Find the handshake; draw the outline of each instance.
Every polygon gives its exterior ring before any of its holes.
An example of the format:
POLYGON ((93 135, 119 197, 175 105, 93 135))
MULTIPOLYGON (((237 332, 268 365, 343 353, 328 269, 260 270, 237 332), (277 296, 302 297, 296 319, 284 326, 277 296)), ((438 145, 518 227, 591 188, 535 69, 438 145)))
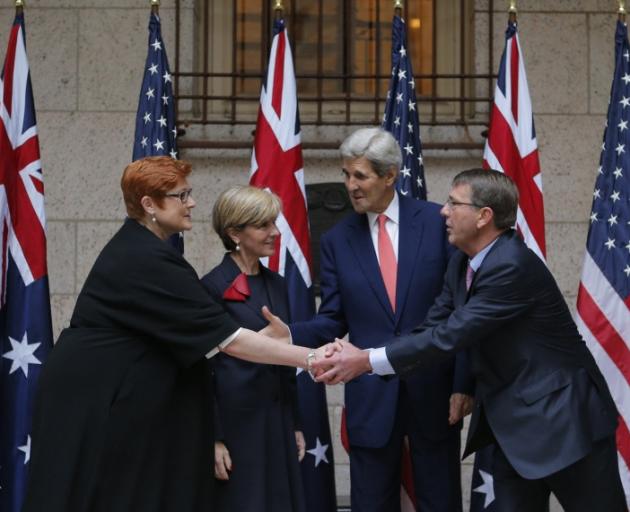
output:
MULTIPOLYGON (((364 373, 373 371, 369 359, 369 352, 360 349, 346 341, 335 338, 335 341, 322 346, 310 352, 306 359, 304 367, 311 375, 315 381, 325 383, 330 385, 347 382, 364 373)), ((263 315, 270 323, 258 333, 263 335, 280 340, 290 340, 290 332, 287 325, 278 317, 272 314, 267 307, 263 307, 263 315)))

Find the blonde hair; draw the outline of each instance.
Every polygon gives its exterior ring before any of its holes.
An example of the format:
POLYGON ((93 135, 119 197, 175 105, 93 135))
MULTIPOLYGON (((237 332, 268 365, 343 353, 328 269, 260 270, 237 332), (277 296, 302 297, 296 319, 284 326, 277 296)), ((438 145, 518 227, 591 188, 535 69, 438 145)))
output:
POLYGON ((230 251, 235 250, 235 244, 228 234, 229 229, 241 230, 248 226, 259 227, 271 221, 275 221, 282 208, 281 200, 277 195, 262 189, 251 186, 234 186, 221 193, 214 205, 212 215, 212 221, 214 230, 221 239, 225 248, 230 251))

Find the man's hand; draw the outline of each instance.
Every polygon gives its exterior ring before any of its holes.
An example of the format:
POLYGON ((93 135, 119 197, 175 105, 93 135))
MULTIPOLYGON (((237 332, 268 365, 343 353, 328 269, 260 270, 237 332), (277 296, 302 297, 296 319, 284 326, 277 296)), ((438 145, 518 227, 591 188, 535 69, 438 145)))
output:
POLYGON ((474 401, 474 397, 460 393, 453 393, 450 398, 449 403, 449 424, 453 425, 472 412, 474 401))
POLYGON ((361 374, 372 371, 369 359, 369 352, 359 349, 350 343, 339 339, 336 339, 333 345, 336 347, 340 346, 344 349, 340 351, 336 350, 332 353, 330 346, 326 346, 326 358, 322 360, 318 359, 311 364, 317 376, 316 379, 319 382, 324 382, 329 385, 348 382, 361 374))
POLYGON ((263 317, 270 323, 258 332, 263 335, 270 337, 289 344, 291 343, 290 331, 286 323, 285 323, 277 316, 270 311, 267 306, 263 306, 262 311, 263 317))
POLYGON ((232 469, 232 463, 230 455, 228 450, 224 443, 219 441, 214 443, 215 449, 215 478, 222 480, 229 480, 229 473, 232 469))

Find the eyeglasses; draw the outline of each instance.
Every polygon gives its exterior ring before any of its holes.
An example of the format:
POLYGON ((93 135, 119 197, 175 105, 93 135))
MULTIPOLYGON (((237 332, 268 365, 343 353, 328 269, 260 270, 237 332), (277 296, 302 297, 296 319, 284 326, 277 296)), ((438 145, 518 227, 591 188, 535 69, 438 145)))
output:
POLYGON ((184 204, 188 201, 191 196, 192 192, 192 189, 186 189, 182 191, 175 193, 176 192, 170 193, 166 193, 165 195, 166 197, 170 197, 179 198, 179 199, 183 205, 184 204))
POLYGON ((454 200, 450 198, 445 202, 445 204, 449 209, 453 209, 454 207, 461 206, 471 206, 475 208, 484 208, 484 206, 473 203, 467 202, 462 202, 454 200))

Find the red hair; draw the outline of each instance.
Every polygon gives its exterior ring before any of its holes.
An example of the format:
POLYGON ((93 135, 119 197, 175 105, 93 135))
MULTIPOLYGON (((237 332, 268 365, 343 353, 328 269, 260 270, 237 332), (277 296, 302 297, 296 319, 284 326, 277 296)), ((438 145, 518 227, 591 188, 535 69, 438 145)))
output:
POLYGON ((158 206, 162 206, 166 194, 175 187, 179 178, 185 178, 191 173, 192 167, 190 163, 180 160, 176 160, 167 156, 148 157, 134 161, 125 168, 121 180, 121 187, 128 217, 138 220, 145 216, 145 211, 141 204, 142 197, 149 196, 155 200, 158 206))

